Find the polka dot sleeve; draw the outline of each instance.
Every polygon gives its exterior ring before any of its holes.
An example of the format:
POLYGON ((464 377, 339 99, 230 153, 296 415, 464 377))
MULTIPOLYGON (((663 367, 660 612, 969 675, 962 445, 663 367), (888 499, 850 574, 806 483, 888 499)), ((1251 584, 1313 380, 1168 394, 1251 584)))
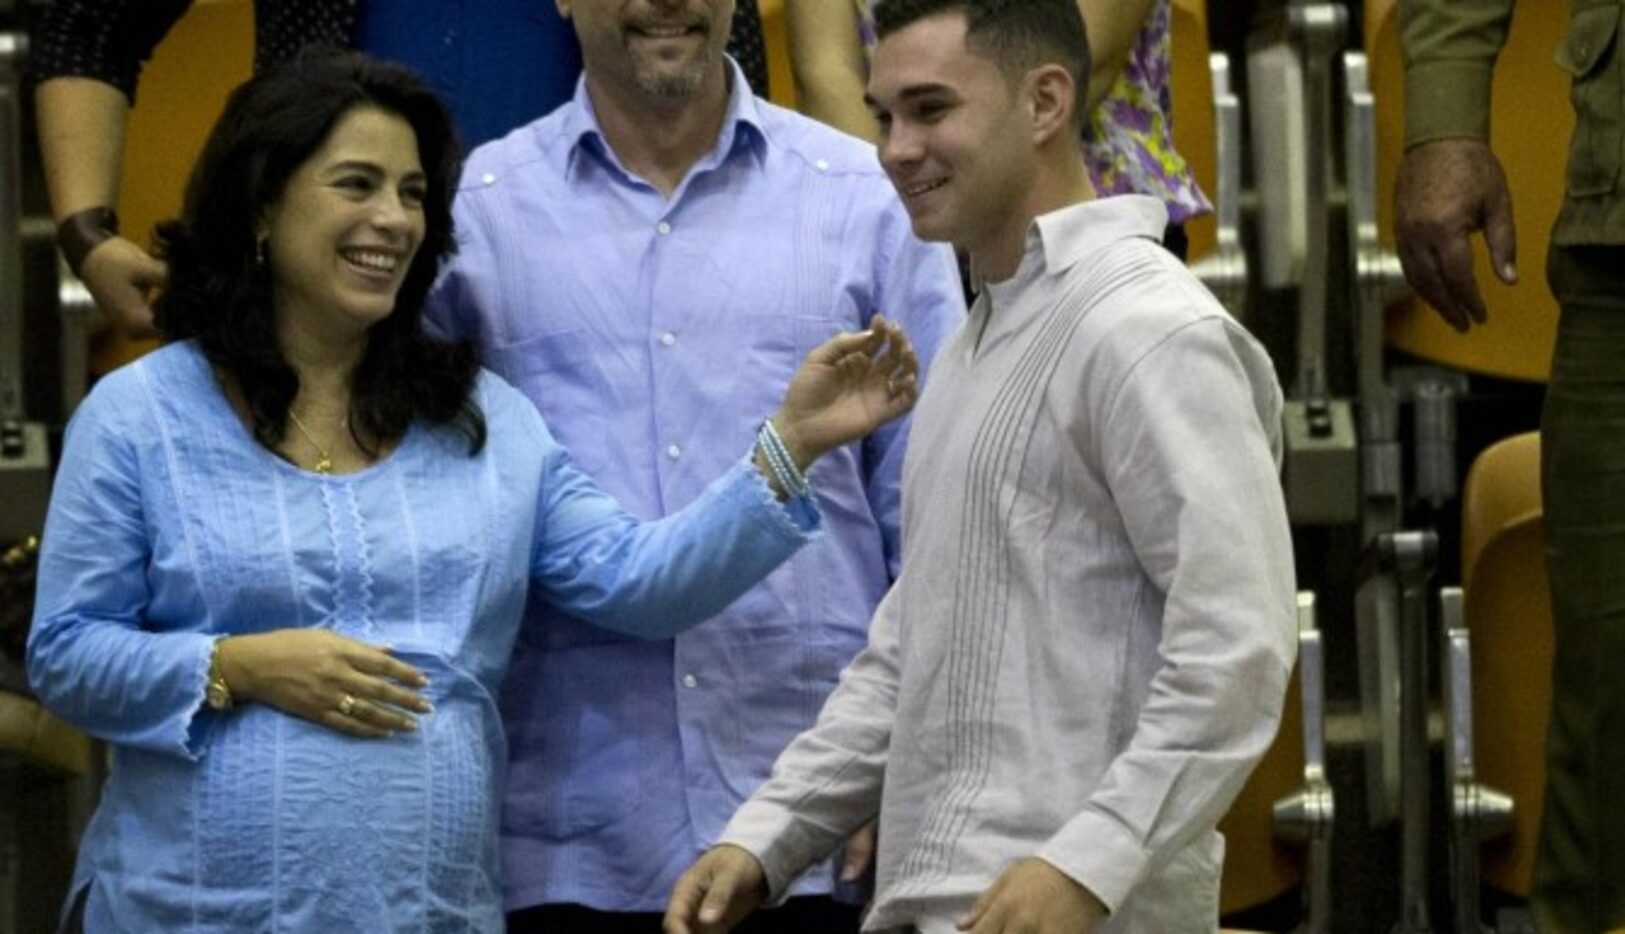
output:
POLYGON ((756 0, 742 0, 737 4, 727 51, 741 66, 754 93, 762 97, 767 97, 769 93, 765 43, 760 11, 756 0))
POLYGON ((133 102, 140 72, 155 47, 190 5, 191 0, 57 0, 36 13, 29 67, 29 85, 57 77, 86 77, 115 86, 133 102))
POLYGON ((255 5, 256 25, 256 72, 262 72, 288 61, 306 46, 321 45, 339 48, 351 47, 356 26, 358 0, 257 0, 255 5))

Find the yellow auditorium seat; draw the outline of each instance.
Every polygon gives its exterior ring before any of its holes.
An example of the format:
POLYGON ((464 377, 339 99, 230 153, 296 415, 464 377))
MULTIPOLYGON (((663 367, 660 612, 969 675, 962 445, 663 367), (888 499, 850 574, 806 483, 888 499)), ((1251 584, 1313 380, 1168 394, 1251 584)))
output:
POLYGON ((1304 852, 1302 846, 1280 842, 1274 832, 1273 816, 1275 803, 1299 789, 1304 777, 1302 709, 1299 675, 1294 671, 1275 741, 1218 827, 1226 842, 1221 886, 1220 915, 1228 915, 1267 904, 1303 883, 1304 852))
MULTIPOLYGON (((178 214, 188 174, 230 91, 251 76, 253 51, 253 5, 251 0, 198 0, 158 47, 142 75, 137 100, 128 125, 118 212, 125 235, 143 247, 150 247, 153 225, 178 214)), ((153 347, 150 341, 130 341, 104 331, 91 347, 90 366, 93 373, 103 374, 153 347)))
POLYGON ((1227 839, 1220 891, 1221 917, 1260 908, 1298 889, 1303 893, 1303 930, 1320 930, 1326 922, 1331 834, 1335 808, 1334 795, 1325 774, 1324 711, 1324 648, 1318 625, 1315 593, 1304 590, 1297 595, 1298 648, 1282 716, 1274 741, 1218 827, 1227 839), (1294 846, 1282 847, 1281 840, 1293 840, 1294 846))
MULTIPOLYGON (((797 93, 791 63, 787 28, 784 10, 784 0, 760 0, 759 8, 761 15, 766 48, 770 99, 781 106, 792 109, 797 108, 797 93)), ((850 2, 850 0, 824 0, 824 2, 850 2)))
MULTIPOLYGON (((1213 103, 1213 82, 1209 58, 1211 51, 1205 0, 1174 0, 1171 7, 1170 28, 1170 72, 1171 116, 1175 149, 1186 159, 1203 191, 1213 198, 1217 190, 1216 124, 1213 103)), ((1186 226, 1190 260, 1194 262, 1211 253, 1216 246, 1216 221, 1212 214, 1191 220, 1186 226)))
POLYGON ((1540 434, 1528 433, 1500 441, 1480 454, 1469 473, 1463 494, 1462 571, 1464 598, 1463 618, 1471 638, 1475 756, 1478 779, 1513 796, 1514 808, 1512 831, 1485 844, 1480 860, 1482 879, 1507 893, 1529 895, 1545 778, 1544 744, 1551 699, 1552 628, 1549 584, 1545 566, 1540 479, 1540 434))
MULTIPOLYGON (((1547 237, 1561 204, 1567 144, 1573 125, 1567 77, 1553 61, 1567 19, 1541 3, 1519 3, 1506 47, 1501 54, 1493 85, 1492 146, 1503 163, 1513 197, 1520 279, 1514 287, 1502 286, 1490 270, 1482 243, 1477 245, 1477 278, 1489 312, 1489 323, 1465 336, 1458 334, 1418 299, 1407 298, 1389 307, 1387 342, 1409 353, 1464 371, 1511 379, 1543 382, 1548 376, 1558 310, 1546 287, 1544 272, 1547 237)), ((1381 236, 1391 246, 1394 181, 1403 151, 1403 70, 1398 41, 1397 0, 1367 0, 1364 7, 1364 41, 1376 111, 1378 207, 1381 236)))

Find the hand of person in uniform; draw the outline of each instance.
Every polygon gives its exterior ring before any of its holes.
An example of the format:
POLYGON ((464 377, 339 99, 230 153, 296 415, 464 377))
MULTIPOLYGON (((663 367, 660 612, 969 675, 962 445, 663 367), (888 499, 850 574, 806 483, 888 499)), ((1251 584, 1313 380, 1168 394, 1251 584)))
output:
POLYGON ((723 843, 706 852, 677 881, 669 898, 663 922, 663 934, 724 934, 765 900, 768 895, 765 873, 756 858, 740 847, 723 843))
POLYGON ((167 282, 167 267, 128 239, 114 236, 97 245, 86 255, 79 274, 96 303, 120 334, 134 339, 157 336, 148 296, 149 292, 167 282))
POLYGON ((1087 889, 1042 859, 1031 857, 1018 862, 1005 871, 978 899, 957 927, 972 934, 1092 934, 1106 918, 1106 909, 1087 889))
POLYGON ((1516 249, 1511 198, 1500 162, 1485 141, 1449 139, 1423 143, 1406 150, 1396 184, 1396 232, 1399 256, 1407 279, 1414 289, 1456 329, 1465 333, 1473 324, 1487 321, 1487 313, 1474 276, 1471 234, 1483 232, 1493 269, 1504 283, 1516 282, 1516 249))
POLYGON ((349 735, 364 738, 381 738, 416 729, 416 721, 402 712, 429 713, 433 708, 416 689, 428 684, 423 673, 391 656, 386 648, 364 643, 325 629, 285 629, 222 639, 216 647, 215 666, 228 686, 234 703, 258 702, 349 735))
POLYGON ((783 404, 771 419, 801 470, 828 450, 863 437, 885 423, 910 411, 917 398, 918 361, 910 343, 899 327, 876 314, 867 331, 840 334, 810 352, 790 382, 783 404))

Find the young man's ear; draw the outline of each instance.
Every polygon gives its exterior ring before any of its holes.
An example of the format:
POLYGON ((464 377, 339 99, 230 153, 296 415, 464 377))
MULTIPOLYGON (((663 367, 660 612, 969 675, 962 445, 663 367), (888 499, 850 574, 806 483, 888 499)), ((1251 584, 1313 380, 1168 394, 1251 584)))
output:
POLYGON ((1058 133, 1072 136, 1075 108, 1080 105, 1079 90, 1070 73, 1059 64, 1046 64, 1032 70, 1027 76, 1027 103, 1030 114, 1034 145, 1044 145, 1058 133))

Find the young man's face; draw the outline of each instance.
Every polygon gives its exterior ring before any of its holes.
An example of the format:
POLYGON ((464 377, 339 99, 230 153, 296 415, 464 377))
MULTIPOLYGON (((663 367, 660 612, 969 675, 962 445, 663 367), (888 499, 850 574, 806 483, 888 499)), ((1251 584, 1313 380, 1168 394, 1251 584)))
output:
POLYGON ((909 213, 916 235, 926 240, 951 242, 976 254, 979 244, 1010 235, 1024 236, 1024 197, 1034 170, 1034 151, 1018 90, 993 61, 967 48, 965 15, 952 12, 924 18, 884 38, 875 49, 867 96, 881 127, 880 158, 909 213))
POLYGON ((585 67, 592 74, 653 99, 679 101, 694 97, 713 73, 720 73, 734 10, 734 0, 555 0, 559 13, 572 21, 580 43, 585 67))

